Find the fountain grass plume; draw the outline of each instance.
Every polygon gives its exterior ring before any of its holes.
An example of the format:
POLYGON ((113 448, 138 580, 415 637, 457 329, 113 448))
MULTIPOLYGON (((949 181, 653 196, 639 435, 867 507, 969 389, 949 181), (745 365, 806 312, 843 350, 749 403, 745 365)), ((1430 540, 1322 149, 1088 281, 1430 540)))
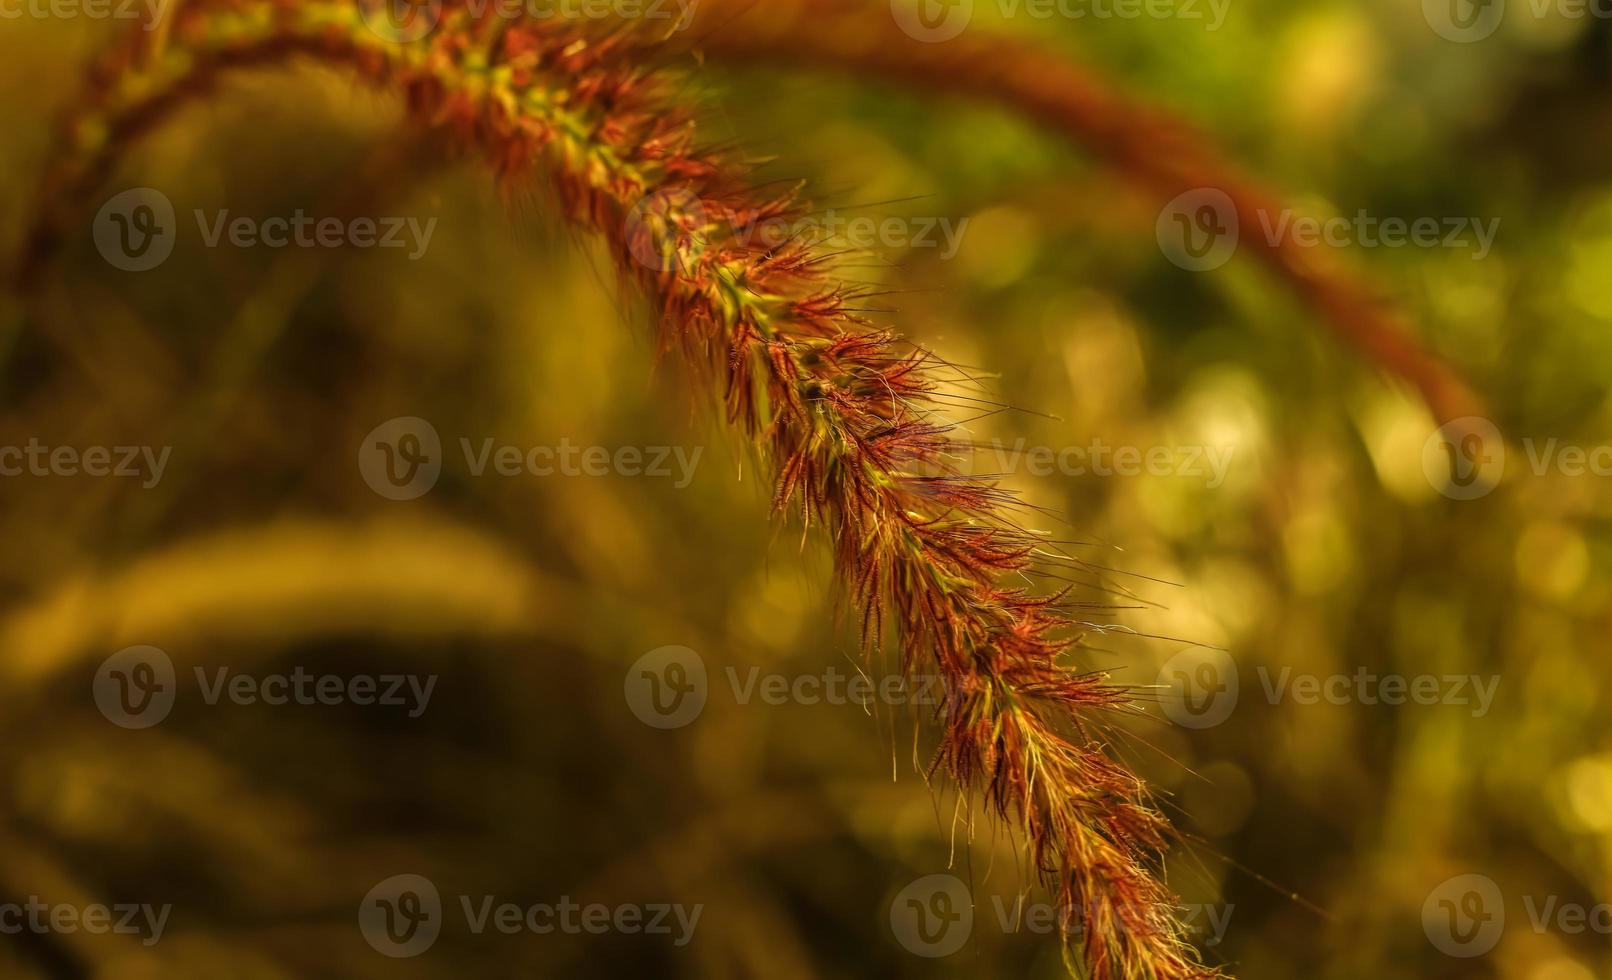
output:
POLYGON ((425 33, 375 28, 375 10, 347 0, 201 0, 180 7, 165 28, 118 45, 93 75, 40 194, 40 214, 23 261, 25 278, 36 277, 85 197, 134 138, 230 71, 303 59, 350 66, 371 86, 401 93, 412 114, 455 145, 479 149, 501 180, 516 188, 544 182, 570 223, 603 239, 624 282, 649 301, 663 355, 677 357, 774 474, 773 507, 831 541, 838 573, 869 649, 892 643, 906 671, 941 676, 945 694, 935 718, 940 746, 930 765, 1021 830, 1030 859, 1063 908, 1071 969, 1094 980, 1202 980, 1213 976, 1187 941, 1157 867, 1169 832, 1141 780, 1110 753, 1103 738, 1105 714, 1133 709, 1134 691, 1071 662, 1085 630, 1069 592, 1041 592, 1028 584, 1045 564, 1072 561, 1056 544, 1016 522, 1012 495, 963 466, 972 448, 947 414, 958 404, 954 368, 868 317, 868 287, 843 278, 828 249, 804 236, 756 236, 753 229, 789 226, 810 213, 799 187, 766 192, 751 184, 744 161, 703 146, 677 73, 655 67, 654 38, 632 28, 591 28, 558 19, 507 20, 444 4, 425 33))

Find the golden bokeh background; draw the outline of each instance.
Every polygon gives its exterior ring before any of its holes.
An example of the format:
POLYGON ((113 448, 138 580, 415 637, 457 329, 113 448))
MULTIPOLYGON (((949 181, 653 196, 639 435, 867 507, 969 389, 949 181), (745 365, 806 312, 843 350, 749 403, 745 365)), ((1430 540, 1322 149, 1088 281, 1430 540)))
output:
MULTIPOLYGON (((0 445, 172 447, 161 480, 25 474, 0 478, 0 902, 172 903, 162 939, 56 931, 0 936, 0 975, 20 977, 1062 977, 1056 938, 1002 927, 998 903, 1047 901, 996 824, 960 829, 954 793, 926 784, 907 706, 740 702, 731 677, 882 674, 841 616, 822 543, 770 522, 767 480, 679 370, 658 358, 643 315, 595 242, 558 226, 541 186, 504 198, 476 160, 447 159, 408 131, 396 101, 321 69, 239 75, 140 141, 103 186, 35 295, 7 295, 0 325, 0 445), (188 220, 194 210, 260 218, 305 213, 410 216, 436 224, 427 250, 208 248, 188 220), (679 903, 704 909, 693 937, 471 933, 459 895, 513 902, 679 903), (205 704, 192 669, 237 673, 435 676, 429 707, 205 704), (693 478, 475 476, 459 448, 472 445, 699 448, 693 478), (187 229, 159 269, 123 273, 99 256, 89 225, 101 202, 133 186, 161 189, 187 229), (448 906, 443 934, 424 956, 388 959, 365 942, 356 910, 372 886, 399 873, 431 878, 448 906), (967 882, 976 903, 973 935, 947 958, 915 957, 891 935, 891 902, 913 880, 947 871, 967 882), (445 446, 441 479, 421 498, 394 502, 370 490, 356 461, 367 432, 403 415, 428 419, 445 446), (102 662, 135 644, 160 647, 179 671, 172 715, 140 731, 109 723, 91 695, 102 662), (699 718, 671 731, 640 723, 623 691, 640 656, 671 644, 698 652, 711 688, 699 718)), ((1173 641, 1112 632, 1083 656, 1148 693, 1148 715, 1115 731, 1114 750, 1146 774, 1185 836, 1168 859, 1169 883, 1188 905, 1229 916, 1203 954, 1241 978, 1590 980, 1610 976, 1612 875, 1612 745, 1608 720, 1612 478, 1531 465, 1546 446, 1597 448, 1612 440, 1612 22, 1516 7, 1482 44, 1440 38, 1414 3, 1233 0, 1219 29, 1179 18, 1033 18, 980 2, 972 30, 1029 36, 1195 122, 1223 151, 1312 215, 1499 220, 1493 249, 1346 246, 1342 260, 1401 307, 1427 347, 1470 379, 1508 445, 1506 478, 1479 500, 1450 500, 1423 465, 1438 423, 1412 391, 1336 341, 1319 315, 1245 254, 1209 273, 1172 265, 1155 237, 1162 199, 1082 151, 996 107, 917 93, 839 70, 706 64, 692 87, 708 137, 761 159, 760 179, 806 178, 821 204, 898 220, 966 220, 957 250, 880 248, 854 272, 895 292, 888 319, 1027 410, 975 422, 978 438, 1045 447, 1209 447, 1231 454, 1223 483, 1195 475, 1005 474, 1143 602, 1101 621, 1173 641), (1493 705, 1302 703, 1264 690, 1286 675, 1495 678, 1493 705), (1166 668, 1192 641, 1226 648, 1242 683, 1225 723, 1198 729, 1171 723, 1166 668), (1484 875, 1504 898, 1504 934, 1484 956, 1447 956, 1423 916, 1442 883, 1484 875), (1591 910, 1583 930, 1533 920, 1549 902, 1591 910)), ((0 20, 0 255, 18 247, 59 116, 115 24, 87 17, 0 20)))

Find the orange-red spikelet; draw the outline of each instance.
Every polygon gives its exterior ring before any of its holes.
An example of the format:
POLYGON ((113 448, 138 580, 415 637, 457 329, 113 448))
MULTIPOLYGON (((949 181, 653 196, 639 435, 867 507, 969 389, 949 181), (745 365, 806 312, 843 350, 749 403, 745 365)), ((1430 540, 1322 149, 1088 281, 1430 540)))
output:
MULTIPOLYGON (((826 533, 870 647, 891 627, 906 670, 940 674, 946 694, 937 714, 942 742, 932 764, 1023 828, 1031 858, 1058 897, 1078 942, 1081 967, 1093 980, 1203 980, 1218 974, 1200 965, 1171 911, 1172 899, 1153 870, 1167 830, 1138 779, 1109 756, 1093 732, 1100 712, 1128 704, 1127 691, 1067 663, 1079 629, 1063 612, 1064 595, 1031 595, 1019 585, 1044 553, 1045 543, 1009 520, 1010 496, 957 463, 972 450, 944 418, 943 363, 849 310, 862 291, 836 278, 831 258, 801 235, 779 240, 765 231, 806 217, 796 191, 766 197, 747 185, 739 162, 696 148, 693 125, 663 74, 644 69, 631 31, 597 35, 558 19, 491 25, 448 3, 436 31, 418 42, 390 42, 367 30, 350 0, 196 0, 178 11, 167 55, 154 55, 136 41, 117 50, 84 97, 83 119, 114 135, 205 86, 218 71, 296 54, 349 63, 376 85, 401 91, 416 117, 480 148, 506 182, 545 177, 571 221, 604 236, 622 274, 652 301, 664 353, 678 353, 721 397, 727 417, 754 439, 777 480, 773 507, 792 511, 826 533), (138 76, 150 57, 170 57, 186 46, 188 75, 172 66, 141 100, 120 95, 119 78, 138 76), (273 10, 268 29, 229 13, 273 10)), ((110 139, 62 162, 46 181, 36 245, 46 252, 64 199, 96 178, 120 144, 110 139)))

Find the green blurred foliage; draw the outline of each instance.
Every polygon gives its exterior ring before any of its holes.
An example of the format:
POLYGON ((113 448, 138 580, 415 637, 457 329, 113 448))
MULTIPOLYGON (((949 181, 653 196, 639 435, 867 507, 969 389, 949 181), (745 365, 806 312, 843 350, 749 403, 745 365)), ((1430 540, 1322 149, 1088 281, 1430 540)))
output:
MULTIPOLYGON (((647 650, 674 643, 698 650, 724 693, 726 669, 802 675, 864 667, 819 546, 767 523, 767 483, 677 370, 657 358, 639 310, 595 247, 556 227, 542 190, 503 200, 475 161, 441 161, 401 135, 398 106, 333 74, 306 69, 240 77, 140 143, 104 188, 162 187, 180 209, 264 216, 348 206, 438 220, 433 246, 415 263, 394 252, 206 249, 191 235, 159 270, 132 276, 100 261, 84 222, 39 299, 1 335, 0 445, 173 445, 173 464, 157 487, 86 478, 5 478, 0 579, 0 901, 51 893, 60 901, 172 901, 170 933, 152 948, 115 937, 0 937, 5 976, 1063 976, 1052 938, 998 929, 987 902, 1031 888, 1014 841, 983 820, 969 833, 943 786, 926 786, 912 711, 839 705, 744 706, 720 691, 690 727, 665 733, 640 724, 623 702, 623 674, 647 650), (106 723, 87 694, 97 665, 128 644, 156 644, 188 668, 437 673, 437 697, 419 719, 378 709, 179 706, 162 726, 133 733, 106 723), (703 903, 701 930, 685 949, 657 937, 473 936, 452 927, 427 957, 386 961, 362 942, 354 911, 371 884, 403 871, 428 875, 448 895, 703 903), (397 504, 370 492, 353 461, 365 432, 402 414, 429 418, 447 442, 705 447, 695 480, 476 478, 455 464, 425 498, 397 504), (942 961, 912 957, 890 936, 890 898, 913 878, 950 868, 970 882, 984 917, 965 951, 942 961)), ((1154 242, 1159 202, 1058 139, 997 111, 820 73, 708 68, 707 134, 768 158, 762 178, 807 178, 826 206, 969 220, 958 255, 886 250, 856 272, 892 291, 893 322, 1028 410, 976 422, 979 437, 1044 446, 1231 446, 1229 478, 1008 476, 1148 604, 1101 619, 1177 642, 1113 634, 1092 645, 1090 664, 1146 688, 1189 640, 1227 647, 1241 669, 1244 698, 1225 724, 1195 732, 1151 715, 1115 731, 1114 749, 1146 773, 1184 833, 1168 871, 1184 901, 1232 908, 1227 934, 1205 954, 1245 978, 1589 980, 1612 975, 1606 935, 1531 929, 1524 895, 1589 905, 1611 899, 1612 773, 1605 632, 1612 623, 1607 479, 1531 474, 1520 448, 1498 490, 1469 503, 1440 497, 1421 467, 1433 422, 1415 398, 1340 347, 1319 318, 1246 256, 1211 275, 1176 269, 1154 242), (1461 706, 1266 703, 1256 670, 1500 677, 1494 708, 1480 718, 1461 706), (1505 939, 1483 958, 1446 957, 1423 934, 1423 903, 1440 881, 1469 872, 1494 878, 1508 899, 1505 939)), ((1612 179, 1607 172, 1611 24, 1519 18, 1487 44, 1451 45, 1426 28, 1414 3, 1237 2, 1221 31, 1177 21, 1015 21, 994 26, 1055 44, 1135 93, 1182 110, 1234 158, 1317 214, 1500 218, 1496 251, 1351 248, 1347 259, 1407 310, 1428 346, 1469 375, 1509 437, 1598 447, 1612 437, 1612 179)), ((16 245, 53 129, 105 24, 0 21, 4 245, 16 245)))

